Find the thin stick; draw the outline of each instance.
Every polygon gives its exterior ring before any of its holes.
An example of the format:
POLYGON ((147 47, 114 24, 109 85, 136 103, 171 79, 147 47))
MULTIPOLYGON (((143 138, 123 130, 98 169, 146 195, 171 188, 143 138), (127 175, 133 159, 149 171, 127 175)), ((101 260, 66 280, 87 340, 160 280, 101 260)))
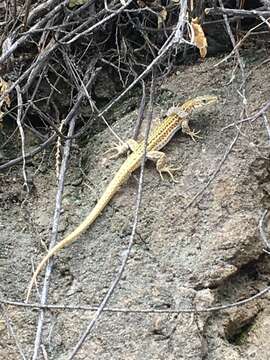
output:
POLYGON ((205 14, 208 15, 221 15, 219 14, 230 16, 237 16, 245 18, 246 17, 254 18, 255 17, 269 17, 270 15, 270 11, 249 10, 239 9, 231 9, 219 7, 213 8, 215 7, 211 8, 206 8, 205 10, 205 14))
POLYGON ((9 333, 13 338, 16 346, 20 355, 23 360, 27 360, 26 356, 25 355, 20 342, 18 338, 14 329, 13 330, 12 322, 7 311, 6 310, 4 305, 1 301, 0 310, 1 312, 7 328, 9 333))
POLYGON ((268 214, 268 210, 266 208, 263 213, 259 221, 259 228, 260 236, 265 245, 268 250, 270 249, 270 242, 269 242, 267 237, 265 233, 264 227, 264 223, 265 219, 268 214))
POLYGON ((21 121, 22 115, 22 105, 23 107, 22 97, 19 85, 17 85, 16 88, 18 103, 18 109, 16 121, 17 121, 18 128, 20 133, 21 141, 21 148, 23 164, 22 169, 24 181, 23 187, 29 192, 29 190, 26 172, 26 167, 25 148, 25 139, 24 132, 21 121))
MULTIPOLYGON (((225 304, 204 308, 203 307, 197 308, 162 309, 144 309, 140 308, 136 309, 119 308, 111 307, 105 307, 102 312, 117 313, 123 313, 127 314, 131 313, 146 314, 169 314, 192 313, 196 312, 205 313, 210 312, 221 311, 225 310, 229 308, 240 307, 252 302, 261 298, 270 291, 270 286, 260 291, 256 294, 242 300, 237 301, 232 303, 225 304)), ((76 311, 80 310, 85 311, 96 311, 100 308, 96 306, 84 305, 62 305, 58 304, 56 305, 33 303, 29 303, 12 301, 1 298, 0 303, 11 306, 35 309, 41 309, 50 311, 53 310, 68 310, 76 311)))
POLYGON ((213 174, 211 175, 204 187, 195 194, 195 195, 188 203, 184 208, 184 212, 185 211, 195 203, 198 198, 202 195, 211 183, 215 178, 220 170, 222 166, 225 162, 228 156, 236 142, 240 134, 240 133, 238 130, 233 140, 226 151, 223 157, 219 163, 213 174))
MULTIPOLYGON (((56 200, 54 216, 50 244, 50 249, 54 246, 57 240, 59 223, 61 208, 62 197, 64 186, 64 181, 70 150, 72 140, 67 140, 64 147, 64 151, 63 158, 60 170, 58 190, 56 196, 56 200)), ((33 355, 32 360, 36 360, 38 358, 41 341, 42 331, 45 315, 44 311, 42 309, 39 315, 36 335, 33 355)), ((41 296, 41 304, 46 304, 47 300, 48 292, 50 277, 52 270, 53 261, 51 258, 46 267, 45 274, 44 283, 41 296)), ((74 116, 70 123, 68 134, 70 136, 72 136, 74 131, 76 121, 76 117, 74 116)))
POLYGON ((87 328, 77 343, 71 354, 68 358, 68 360, 72 360, 80 349, 84 342, 91 332, 102 313, 106 305, 112 296, 118 284, 121 279, 127 263, 134 241, 139 216, 139 212, 142 196, 143 183, 145 163, 146 159, 146 152, 148 137, 149 136, 152 119, 153 106, 154 88, 154 74, 152 80, 150 96, 150 112, 149 110, 147 125, 145 134, 144 151, 141 168, 138 189, 137 195, 135 212, 133 225, 127 249, 123 258, 120 268, 104 298, 101 303, 96 312, 93 318, 87 327, 87 328))
MULTIPOLYGON (((226 151, 224 155, 213 174, 208 180, 204 187, 203 188, 195 194, 195 195, 188 203, 184 208, 185 212, 189 207, 195 203, 198 198, 202 195, 211 183, 213 181, 220 170, 222 166, 225 162, 228 156, 239 137, 240 133, 240 128, 237 127, 237 132, 233 140, 226 151)), ((244 110, 242 114, 244 113, 246 108, 245 87, 245 77, 244 66, 238 50, 239 49, 235 49, 235 51, 241 71, 242 78, 243 96, 242 94, 244 110)), ((233 46, 235 47, 235 40, 234 38, 226 15, 223 15, 227 30, 228 34, 230 37, 233 46)), ((221 0, 219 0, 219 2, 222 8, 224 8, 221 0)))
MULTIPOLYGON (((55 210, 54 215, 51 236, 50 244, 50 248, 54 247, 57 240, 59 222, 60 216, 62 197, 64 186, 64 182, 70 150, 72 140, 67 140, 64 147, 64 152, 60 170, 59 179, 58 190, 56 196, 55 210)), ((44 311, 41 309, 39 316, 36 335, 33 356, 32 360, 36 360, 38 358, 41 342, 42 331, 45 315, 44 311)), ((41 297, 41 304, 45 304, 47 300, 49 284, 50 276, 52 271, 53 259, 50 259, 47 264, 45 272, 44 282, 41 297)), ((77 112, 73 111, 72 112, 73 117, 72 117, 69 123, 69 127, 68 136, 72 137, 75 127, 77 112)), ((87 84, 92 83, 95 77, 95 72, 91 72, 91 66, 89 66, 88 70, 85 75, 85 80, 87 84), (88 81, 89 76, 90 80, 88 81)), ((84 92, 82 87, 77 97, 80 98, 84 92)))
POLYGON ((248 122, 253 122, 265 113, 270 107, 270 101, 269 99, 258 111, 258 112, 253 115, 240 120, 234 123, 232 123, 221 129, 221 131, 223 131, 227 129, 236 125, 243 124, 241 123, 248 122))

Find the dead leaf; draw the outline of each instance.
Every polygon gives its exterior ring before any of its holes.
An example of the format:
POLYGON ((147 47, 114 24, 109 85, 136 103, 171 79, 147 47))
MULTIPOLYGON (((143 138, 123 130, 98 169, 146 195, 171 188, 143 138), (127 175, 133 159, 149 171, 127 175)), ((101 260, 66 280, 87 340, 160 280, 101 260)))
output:
POLYGON ((159 12, 158 19, 158 29, 160 29, 163 23, 166 21, 167 17, 167 11, 165 7, 163 7, 163 9, 159 12))
POLYGON ((144 8, 146 6, 145 2, 141 0, 137 0, 137 3, 140 8, 144 8))
POLYGON ((68 5, 69 8, 73 8, 73 7, 85 4, 87 1, 88 0, 69 0, 68 5))
MULTIPOLYGON (((5 113, 5 110, 3 113, 2 108, 5 104, 8 108, 9 106, 10 108, 11 102, 9 95, 7 94, 8 95, 4 95, 3 99, 0 102, 0 125, 1 123, 5 113)), ((7 82, 5 81, 0 77, 0 97, 8 90, 9 86, 7 82)))
POLYGON ((203 58, 204 59, 207 54, 207 46, 208 46, 206 37, 205 36, 204 32, 200 24, 198 17, 195 18, 191 20, 191 25, 194 32, 194 45, 199 49, 201 58, 203 58))

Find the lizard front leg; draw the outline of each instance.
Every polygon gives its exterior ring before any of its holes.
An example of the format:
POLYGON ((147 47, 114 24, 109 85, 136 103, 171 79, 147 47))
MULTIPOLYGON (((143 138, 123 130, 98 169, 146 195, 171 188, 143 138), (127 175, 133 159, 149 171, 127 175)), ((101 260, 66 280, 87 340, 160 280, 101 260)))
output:
POLYGON ((182 120, 181 124, 182 132, 188 135, 192 138, 192 140, 196 142, 196 138, 202 138, 202 137, 198 135, 201 132, 199 131, 196 132, 189 127, 189 120, 185 118, 185 119, 182 120))
POLYGON ((168 160, 165 153, 159 151, 154 150, 152 151, 147 152, 147 159, 154 161, 156 164, 156 168, 160 175, 162 180, 164 180, 163 177, 162 173, 166 172, 167 173, 169 174, 173 182, 177 183, 172 173, 173 172, 178 170, 181 168, 173 168, 169 165, 168 164, 168 160))
POLYGON ((115 159, 122 155, 126 154, 130 149, 133 152, 138 145, 138 143, 133 139, 128 139, 127 141, 120 144, 114 144, 114 146, 106 151, 105 154, 106 154, 113 151, 115 152, 117 152, 108 159, 115 159))

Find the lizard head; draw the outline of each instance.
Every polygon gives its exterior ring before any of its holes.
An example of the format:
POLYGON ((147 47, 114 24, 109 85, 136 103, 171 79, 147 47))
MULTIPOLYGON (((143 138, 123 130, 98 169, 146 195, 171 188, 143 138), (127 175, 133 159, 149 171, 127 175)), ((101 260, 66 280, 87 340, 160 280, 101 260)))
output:
POLYGON ((189 100, 182 105, 181 108, 184 111, 188 113, 201 108, 217 102, 218 99, 217 96, 211 95, 203 95, 205 96, 200 96, 193 99, 189 100))

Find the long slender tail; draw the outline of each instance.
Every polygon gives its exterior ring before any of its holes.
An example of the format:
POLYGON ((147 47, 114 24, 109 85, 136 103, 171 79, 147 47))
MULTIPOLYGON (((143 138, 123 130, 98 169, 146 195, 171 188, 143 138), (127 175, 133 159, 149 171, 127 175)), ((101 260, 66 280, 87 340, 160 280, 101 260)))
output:
POLYGON ((35 282, 38 275, 46 263, 53 255, 57 254, 60 250, 69 245, 74 241, 93 223, 109 202, 118 190, 120 186, 124 183, 129 176, 129 171, 127 170, 126 161, 120 168, 100 198, 95 206, 89 214, 79 226, 61 241, 53 247, 51 248, 38 265, 33 275, 29 284, 27 292, 26 301, 27 302, 31 293, 32 288, 35 282))

